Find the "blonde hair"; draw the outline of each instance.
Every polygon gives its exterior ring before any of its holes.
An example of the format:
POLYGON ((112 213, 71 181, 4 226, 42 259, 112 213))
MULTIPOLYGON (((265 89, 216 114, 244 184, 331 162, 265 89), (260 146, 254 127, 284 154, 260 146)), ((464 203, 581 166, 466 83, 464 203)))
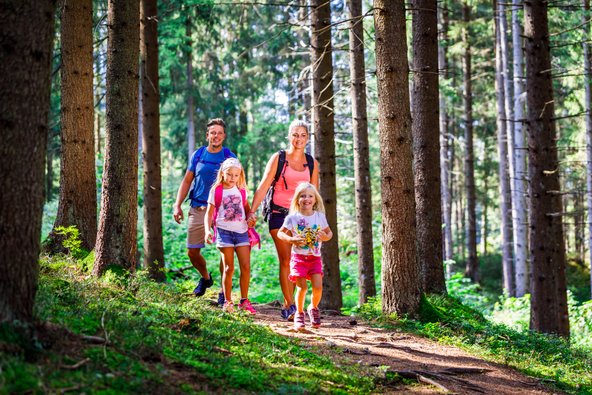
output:
POLYGON ((301 127, 306 129, 307 134, 311 134, 309 132, 309 128, 307 122, 306 122, 302 120, 293 120, 289 126, 289 135, 295 129, 301 127))
POLYGON ((245 173, 243 168, 238 159, 234 158, 228 158, 222 163, 218 171, 216 179, 211 188, 214 189, 220 185, 224 182, 224 171, 230 168, 239 168, 241 172, 237 185, 238 188, 247 190, 247 186, 245 173))
POLYGON ((322 198, 317 190, 314 185, 308 182, 302 182, 297 186, 293 197, 290 206, 290 213, 300 212, 299 199, 301 194, 306 190, 311 190, 315 198, 315 203, 313 206, 313 210, 325 213, 325 210, 322 198))

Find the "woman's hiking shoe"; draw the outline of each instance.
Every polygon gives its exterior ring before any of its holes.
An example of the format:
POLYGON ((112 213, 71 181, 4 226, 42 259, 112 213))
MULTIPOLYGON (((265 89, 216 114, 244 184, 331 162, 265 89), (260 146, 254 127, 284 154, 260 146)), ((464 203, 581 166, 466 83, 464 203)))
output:
POLYGON ((225 303, 225 296, 223 291, 222 291, 218 293, 218 298, 217 302, 218 306, 223 307, 225 303))
POLYGON ((300 312, 296 312, 294 318, 294 329, 297 331, 301 331, 305 330, 305 316, 304 312, 298 313, 300 312))
POLYGON ((242 299, 238 306, 239 309, 246 311, 253 315, 256 314, 256 311, 249 300, 247 299, 242 299))
POLYGON ((295 315, 297 311, 297 309, 295 305, 293 304, 289 306, 288 311, 288 316, 287 320, 289 321, 293 320, 295 315))
POLYGON ((282 306, 280 313, 282 319, 287 320, 288 320, 289 314, 289 307, 287 308, 283 308, 282 306))
POLYGON ((297 310, 295 305, 293 304, 286 308, 282 308, 280 313, 282 318, 288 321, 292 321, 297 310))
POLYGON ((224 303, 223 310, 224 311, 228 313, 233 313, 234 311, 234 305, 232 301, 227 301, 224 303))
POLYGON ((317 328, 320 327, 321 323, 320 316, 320 312, 318 308, 313 308, 311 304, 307 310, 310 321, 313 328, 317 328))
POLYGON ((202 277, 199 281, 197 286, 193 291, 194 294, 199 297, 204 295, 206 291, 206 289, 212 286, 213 284, 213 280, 210 272, 209 275, 210 279, 206 279, 202 277))

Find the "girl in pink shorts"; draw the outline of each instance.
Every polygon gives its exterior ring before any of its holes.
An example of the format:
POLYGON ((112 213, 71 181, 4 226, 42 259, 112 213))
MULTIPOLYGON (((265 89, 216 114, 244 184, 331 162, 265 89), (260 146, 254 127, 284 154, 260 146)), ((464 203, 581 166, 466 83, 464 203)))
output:
POLYGON ((279 238, 292 244, 289 280, 296 284, 296 305, 297 311, 294 318, 294 326, 297 331, 305 330, 304 304, 307 290, 307 280, 311 281, 312 289, 311 303, 307 310, 311 325, 316 329, 321 325, 318 307, 322 296, 322 276, 321 243, 332 239, 332 232, 328 225, 324 212, 324 207, 322 199, 315 187, 309 183, 305 182, 298 185, 291 203, 290 211, 278 233, 279 238))

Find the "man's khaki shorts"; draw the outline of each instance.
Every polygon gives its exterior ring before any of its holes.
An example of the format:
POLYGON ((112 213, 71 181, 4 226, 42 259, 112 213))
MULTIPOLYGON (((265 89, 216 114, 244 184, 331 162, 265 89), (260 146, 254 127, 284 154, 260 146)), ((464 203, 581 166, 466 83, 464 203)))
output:
POLYGON ((205 230, 204 223, 205 215, 207 207, 205 205, 201 207, 190 207, 188 218, 188 230, 187 247, 188 249, 195 248, 200 248, 200 249, 205 247, 205 230))

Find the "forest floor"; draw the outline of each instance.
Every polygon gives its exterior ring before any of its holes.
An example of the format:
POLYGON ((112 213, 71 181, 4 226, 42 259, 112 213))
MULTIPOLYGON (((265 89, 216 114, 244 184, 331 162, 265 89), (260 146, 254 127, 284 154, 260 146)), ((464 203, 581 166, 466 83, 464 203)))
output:
POLYGON ((355 363, 371 367, 382 367, 388 377, 394 377, 391 381, 387 380, 383 381, 382 393, 439 394, 444 393, 467 394, 556 394, 561 392, 549 390, 539 380, 520 373, 507 366, 483 360, 454 347, 442 344, 411 334, 376 328, 350 317, 322 312, 322 326, 316 330, 309 326, 308 316, 306 330, 301 332, 295 330, 292 323, 280 319, 280 304, 276 300, 274 303, 257 305, 256 323, 270 327, 273 331, 284 336, 296 338, 314 348, 316 352, 332 359, 337 363, 341 361, 348 364, 355 363))

